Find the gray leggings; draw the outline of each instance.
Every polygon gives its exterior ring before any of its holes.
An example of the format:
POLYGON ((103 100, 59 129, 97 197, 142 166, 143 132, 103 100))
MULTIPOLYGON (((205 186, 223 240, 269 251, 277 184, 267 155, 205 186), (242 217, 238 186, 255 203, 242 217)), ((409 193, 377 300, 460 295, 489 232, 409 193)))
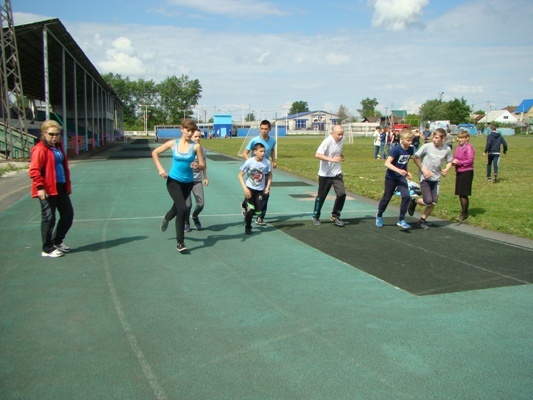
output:
MULTIPOLYGON (((195 181, 192 190, 192 194, 195 198, 195 203, 196 203, 194 211, 192 214, 192 218, 197 218, 199 214, 200 214, 204 207, 204 194, 203 181, 195 181)), ((190 214, 192 206, 191 194, 186 200, 187 211, 185 215, 185 223, 189 223, 190 214)))

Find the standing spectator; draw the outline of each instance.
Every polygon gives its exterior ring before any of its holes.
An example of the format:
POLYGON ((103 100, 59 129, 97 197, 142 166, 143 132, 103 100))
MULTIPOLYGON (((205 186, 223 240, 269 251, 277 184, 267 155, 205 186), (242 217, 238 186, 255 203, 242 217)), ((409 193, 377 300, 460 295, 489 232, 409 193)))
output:
MULTIPOLYGON (((242 154, 246 161, 253 156, 253 149, 256 143, 262 143, 265 148, 265 158, 270 161, 273 169, 277 168, 276 159, 276 140, 270 137, 269 133, 271 129, 271 123, 267 120, 261 121, 259 130, 260 134, 251 139, 247 146, 246 151, 242 154)), ((262 226, 266 225, 264 219, 266 214, 270 191, 264 194, 261 213, 259 215, 256 219, 256 224, 262 226)), ((267 176, 265 180, 269 180, 267 176)))
POLYGON ((345 226, 345 222, 340 219, 340 215, 344 205, 346 197, 341 166, 340 163, 345 160, 342 150, 344 142, 344 129, 339 125, 335 125, 329 137, 323 140, 314 156, 320 160, 318 190, 314 205, 314 209, 312 219, 314 225, 317 226, 321 224, 320 217, 322 207, 331 188, 333 186, 336 196, 330 219, 337 226, 341 227, 345 226))
POLYGON ((411 179, 411 174, 408 170, 408 163, 410 158, 414 153, 414 149, 411 145, 413 138, 413 134, 407 128, 403 128, 400 136, 401 144, 392 149, 385 163, 386 171, 384 192, 378 206, 378 211, 376 215, 376 226, 379 228, 383 227, 383 223, 382 216, 386 209, 396 189, 399 191, 402 199, 397 225, 404 229, 411 229, 411 226, 405 221, 405 217, 410 199, 410 191, 408 185, 407 179, 411 179))
POLYGON ((427 125, 422 133, 423 138, 424 142, 424 144, 426 143, 430 143, 431 141, 431 132, 428 125, 427 125))
POLYGON ((386 135, 386 149, 387 157, 389 153, 390 155, 391 147, 392 147, 393 133, 391 129, 390 130, 388 126, 385 126, 383 129, 386 135))
POLYGON ((463 221, 468 218, 469 196, 471 195, 472 185, 474 174, 474 165, 475 149, 469 142, 470 137, 469 133, 465 131, 461 131, 458 136, 459 147, 457 146, 452 163, 456 169, 455 194, 459 196, 461 208, 461 213, 459 217, 459 221, 463 221))
POLYGON ((416 152, 416 149, 417 151, 420 145, 421 134, 418 128, 413 131, 413 139, 412 144, 416 152))
POLYGON ((386 159, 385 148, 386 142, 386 138, 387 134, 381 130, 380 137, 380 151, 383 159, 386 159))
POLYGON ((378 128, 377 126, 373 135, 374 141, 374 157, 375 159, 379 159, 380 157, 379 152, 381 145, 381 129, 378 125, 378 128))
POLYGON ((446 132, 447 132, 446 138, 444 144, 450 148, 452 151, 453 149, 453 145, 454 139, 450 128, 447 128, 446 132))
POLYGON ((29 169, 29 174, 32 179, 31 191, 32 197, 39 199, 41 210, 41 225, 42 247, 41 256, 55 258, 60 257, 72 250, 63 241, 72 225, 74 216, 74 212, 70 197, 72 191, 71 187, 70 172, 66 155, 61 142, 61 127, 59 123, 53 120, 45 120, 41 125, 41 141, 31 150, 31 159, 29 169), (56 209, 59 213, 59 220, 56 227, 56 209))
POLYGON ((415 153, 413 160, 419 169, 420 189, 422 193, 422 199, 419 198, 411 200, 408 210, 409 215, 413 216, 417 203, 426 207, 421 218, 416 225, 425 230, 430 229, 426 222, 427 217, 431 214, 434 207, 438 201, 441 176, 446 176, 452 165, 452 154, 451 150, 448 146, 444 146, 444 142, 446 135, 446 131, 441 128, 437 128, 432 135, 432 143, 426 143, 415 153), (447 166, 442 170, 442 164, 444 160, 447 166))
POLYGON ((497 181, 499 169, 500 153, 501 148, 503 145, 503 150, 504 156, 508 149, 507 143, 500 133, 496 131, 496 127, 493 125, 490 126, 491 132, 487 137, 486 143, 485 150, 483 154, 484 156, 488 154, 487 173, 487 179, 490 183, 491 179, 491 167, 494 166, 494 177, 492 181, 494 183, 498 182, 497 181))
POLYGON ((186 252, 187 248, 184 242, 185 215, 187 211, 186 199, 190 196, 194 182, 194 178, 193 169, 204 170, 205 166, 204 159, 200 144, 195 144, 191 139, 194 132, 198 129, 195 122, 190 119, 184 119, 181 129, 182 134, 180 139, 176 140, 170 140, 155 149, 152 153, 152 158, 158 170, 159 177, 166 179, 167 189, 174 203, 173 208, 165 215, 160 229, 164 231, 163 226, 175 216, 177 250, 181 253, 186 252), (161 164, 159 155, 167 150, 171 150, 173 160, 170 172, 167 173, 161 164))

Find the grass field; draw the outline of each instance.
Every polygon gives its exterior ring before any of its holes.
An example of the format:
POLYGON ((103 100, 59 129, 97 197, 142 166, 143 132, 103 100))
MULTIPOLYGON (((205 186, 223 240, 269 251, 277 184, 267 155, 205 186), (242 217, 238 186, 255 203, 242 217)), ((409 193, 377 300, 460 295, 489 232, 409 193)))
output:
MULTIPOLYGON (((505 137, 509 147, 507 155, 500 158, 499 182, 495 184, 486 181, 486 158, 483 154, 486 137, 472 137, 471 142, 476 150, 473 193, 470 199, 469 219, 465 223, 491 230, 533 239, 533 197, 532 193, 533 183, 533 137, 525 136, 505 137)), ((353 138, 353 143, 348 143, 348 137, 344 147, 345 161, 342 166, 347 190, 378 201, 382 195, 385 169, 383 160, 374 160, 373 155, 373 138, 353 138)), ((278 168, 303 177, 317 180, 318 160, 313 157, 323 137, 289 137, 279 137, 278 144, 278 168)), ((434 216, 455 222, 460 213, 460 207, 458 197, 454 195, 455 174, 452 170, 448 177, 442 179, 439 202, 433 213, 434 216)), ((243 137, 242 138, 204 140, 201 144, 211 150, 236 157, 243 143, 243 137)), ((412 172, 417 172, 416 166, 411 161, 409 167, 412 172)), ((391 204, 399 204, 399 197, 395 196, 391 204)))

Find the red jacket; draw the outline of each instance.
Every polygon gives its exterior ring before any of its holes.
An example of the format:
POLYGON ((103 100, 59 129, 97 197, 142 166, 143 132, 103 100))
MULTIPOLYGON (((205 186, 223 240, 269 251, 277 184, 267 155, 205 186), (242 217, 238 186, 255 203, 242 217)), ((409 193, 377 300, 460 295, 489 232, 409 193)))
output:
MULTIPOLYGON (((42 188, 45 189, 48 195, 58 195, 56 184, 55 161, 54 153, 53 152, 49 145, 42 141, 33 147, 31 154, 31 159, 29 169, 29 174, 32 179, 32 183, 31 194, 33 198, 38 197, 38 190, 42 188)), ((61 143, 59 143, 59 148, 64 156, 64 163, 63 163, 66 181, 66 189, 69 194, 72 192, 71 186, 70 175, 67 158, 61 143)))

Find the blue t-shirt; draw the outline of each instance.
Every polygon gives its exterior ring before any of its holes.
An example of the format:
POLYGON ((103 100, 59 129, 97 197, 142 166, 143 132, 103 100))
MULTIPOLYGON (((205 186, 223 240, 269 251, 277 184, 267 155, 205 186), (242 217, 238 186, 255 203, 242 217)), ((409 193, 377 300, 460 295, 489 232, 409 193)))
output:
MULTIPOLYGON (((400 145, 399 145, 392 148, 389 154, 389 157, 393 157, 391 164, 398 168, 403 170, 407 170, 408 163, 410 158, 414 153, 414 147, 410 145, 407 150, 400 145)), ((405 177, 394 171, 387 168, 386 174, 386 178, 394 180, 399 180, 405 177)))
POLYGON ((52 152, 53 150, 55 160, 55 164, 56 182, 59 183, 65 183, 66 181, 66 177, 64 168, 63 164, 64 160, 64 156, 60 149, 53 146, 51 146, 52 152))
POLYGON ((188 153, 180 153, 178 150, 178 145, 179 139, 176 141, 172 150, 173 161, 171 169, 169 173, 169 177, 180 182, 187 183, 194 182, 194 177, 193 170, 189 165, 195 160, 194 143, 191 141, 188 153))
POLYGON ((267 140, 263 139, 260 134, 257 136, 253 137, 250 141, 247 146, 247 150, 250 151, 250 158, 254 156, 253 148, 256 143, 262 143, 265 147, 265 158, 269 160, 270 160, 270 154, 273 148, 275 148, 276 143, 275 139, 269 136, 267 140))

